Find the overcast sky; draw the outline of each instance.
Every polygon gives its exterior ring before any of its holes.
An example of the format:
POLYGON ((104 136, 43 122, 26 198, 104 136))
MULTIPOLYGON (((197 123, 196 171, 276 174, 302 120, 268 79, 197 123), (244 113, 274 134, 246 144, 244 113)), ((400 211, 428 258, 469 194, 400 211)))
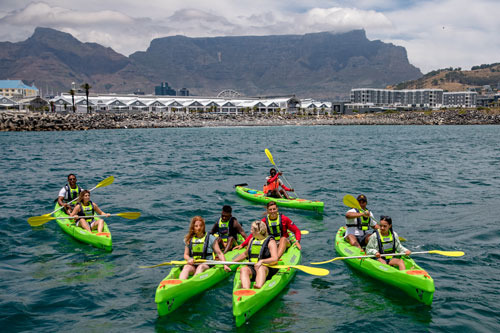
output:
POLYGON ((452 66, 470 70, 471 66, 500 61, 500 0, 400 0, 359 0, 355 1, 301 0, 151 0, 147 1, 127 0, 44 1, 0 0, 0 41, 21 41, 31 36, 36 26, 48 27, 70 33, 82 42, 97 42, 127 56, 135 51, 146 50, 151 40, 158 37, 174 35, 185 35, 191 37, 287 34, 301 34, 324 31, 343 32, 363 28, 370 40, 378 40, 406 47, 410 62, 426 73, 432 70, 452 66))

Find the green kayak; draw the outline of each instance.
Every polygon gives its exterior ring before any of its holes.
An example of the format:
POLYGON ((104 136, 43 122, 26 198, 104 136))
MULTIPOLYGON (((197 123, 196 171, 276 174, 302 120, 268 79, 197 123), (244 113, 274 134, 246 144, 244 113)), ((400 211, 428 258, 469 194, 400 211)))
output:
POLYGON ((248 200, 261 203, 266 204, 270 201, 274 201, 278 204, 276 205, 290 208, 294 208, 315 211, 319 213, 322 213, 324 209, 324 203, 320 201, 313 201, 305 199, 298 198, 292 199, 274 198, 265 196, 264 192, 257 190, 252 189, 237 185, 235 188, 238 195, 248 200))
MULTIPOLYGON (((271 279, 267 280, 261 289, 241 289, 240 269, 237 270, 234 280, 232 301, 233 307, 233 313, 237 327, 242 325, 254 314, 260 309, 276 297, 290 282, 296 272, 296 268, 280 269, 271 279)), ((301 258, 301 252, 297 247, 292 246, 284 253, 279 262, 280 265, 296 265, 300 264, 301 258)))
MULTIPOLYGON (((161 281, 156 290, 155 299, 157 306, 159 316, 163 316, 169 314, 183 304, 189 299, 196 295, 201 293, 228 277, 231 273, 224 270, 222 265, 215 265, 202 273, 191 277, 186 280, 179 280, 178 278, 182 270, 182 266, 173 267, 168 275, 161 281)), ((237 256, 245 251, 245 249, 228 251, 225 255, 226 261, 233 261, 237 256)), ((236 270, 237 265, 231 265, 232 272, 236 270)))
MULTIPOLYGON (((414 259, 404 256, 402 258, 407 269, 402 271, 395 267, 383 264, 376 260, 371 258, 344 259, 351 267, 360 271, 370 276, 400 289, 407 293, 411 297, 427 305, 431 305, 435 289, 434 282, 428 273, 415 263, 414 259)), ((361 251, 356 247, 350 245, 344 238, 346 227, 344 226, 337 231, 335 242, 335 248, 338 254, 344 257, 366 255, 361 251)))
MULTIPOLYGON (((90 232, 82 228, 76 226, 74 219, 60 219, 56 219, 56 220, 61 229, 68 234, 74 238, 82 242, 89 244, 98 248, 101 248, 107 251, 112 251, 112 239, 111 234, 108 227, 106 223, 104 223, 103 231, 99 234, 97 230, 90 232)), ((54 217, 66 217, 68 216, 63 209, 61 209, 54 213, 54 217)), ((56 202, 55 210, 59 209, 60 207, 56 202)))

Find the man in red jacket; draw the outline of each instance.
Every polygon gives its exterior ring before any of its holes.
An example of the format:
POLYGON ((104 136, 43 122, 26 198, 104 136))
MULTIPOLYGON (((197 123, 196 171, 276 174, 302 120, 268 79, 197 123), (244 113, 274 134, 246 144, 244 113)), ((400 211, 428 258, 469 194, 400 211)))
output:
MULTIPOLYGON (((267 216, 261 220, 267 225, 269 235, 273 235, 278 244, 278 258, 280 258, 287 248, 291 246, 291 242, 288 236, 288 229, 295 235, 295 245, 301 251, 300 238, 301 240, 301 233, 298 227, 286 216, 278 212, 278 208, 275 201, 270 201, 267 205, 267 216)), ((241 244, 233 249, 238 249, 247 246, 252 238, 252 234, 241 244)))
POLYGON ((291 199, 287 192, 287 191, 294 192, 294 188, 289 188, 283 184, 282 180, 278 177, 283 174, 281 172, 277 173, 275 168, 270 168, 270 176, 266 176, 266 183, 263 188, 263 191, 266 196, 271 197, 277 198, 281 198, 285 197, 287 199, 291 199), (280 188, 281 185, 281 190, 280 188))

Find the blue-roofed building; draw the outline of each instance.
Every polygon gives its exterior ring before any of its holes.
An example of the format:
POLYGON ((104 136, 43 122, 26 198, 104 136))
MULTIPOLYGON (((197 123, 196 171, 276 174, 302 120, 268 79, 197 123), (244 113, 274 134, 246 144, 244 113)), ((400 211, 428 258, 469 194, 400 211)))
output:
POLYGON ((34 97, 39 96, 39 90, 35 85, 31 86, 27 85, 21 80, 0 80, 0 95, 11 98, 15 98, 34 97))

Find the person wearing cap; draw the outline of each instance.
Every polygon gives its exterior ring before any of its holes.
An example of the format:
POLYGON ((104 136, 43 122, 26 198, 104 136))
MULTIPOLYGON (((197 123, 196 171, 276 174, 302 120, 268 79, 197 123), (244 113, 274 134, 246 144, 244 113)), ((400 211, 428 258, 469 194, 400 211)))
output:
POLYGON ((266 196, 270 197, 291 199, 287 192, 287 191, 294 192, 294 188, 289 188, 283 184, 282 180, 278 177, 283 174, 280 172, 277 173, 276 169, 272 168, 270 170, 270 176, 267 176, 265 185, 263 187, 263 191, 266 196))
POLYGON ((346 224, 347 228, 346 233, 344 238, 352 245, 362 249, 362 246, 366 246, 372 234, 370 227, 374 229, 378 229, 379 227, 375 221, 373 215, 366 207, 367 203, 367 199, 365 195, 361 194, 357 197, 361 210, 354 208, 350 209, 345 215, 346 219, 346 224))

